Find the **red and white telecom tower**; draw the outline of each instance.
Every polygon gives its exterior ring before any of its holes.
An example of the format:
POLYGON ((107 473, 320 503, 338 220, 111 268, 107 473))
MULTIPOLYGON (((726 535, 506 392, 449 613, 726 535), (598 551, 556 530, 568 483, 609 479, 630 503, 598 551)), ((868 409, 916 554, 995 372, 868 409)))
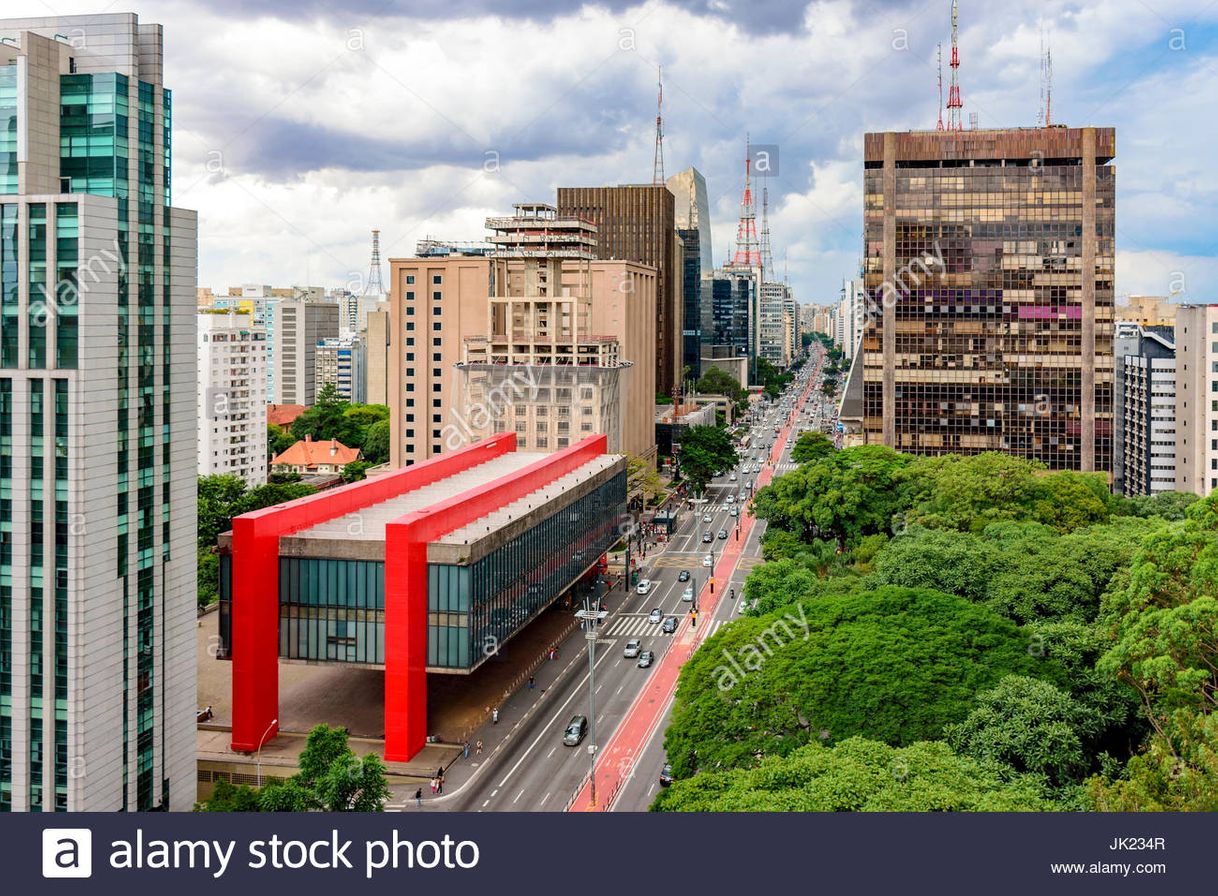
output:
POLYGON ((959 63, 958 44, 958 0, 953 0, 951 15, 951 54, 950 63, 951 71, 949 93, 947 106, 949 114, 948 130, 958 131, 962 130, 961 112, 962 104, 958 76, 959 63))
POLYGON ((737 268, 760 268, 762 264, 761 254, 756 225, 755 207, 751 189, 751 146, 746 136, 745 183, 742 198, 735 252, 730 266, 737 268))

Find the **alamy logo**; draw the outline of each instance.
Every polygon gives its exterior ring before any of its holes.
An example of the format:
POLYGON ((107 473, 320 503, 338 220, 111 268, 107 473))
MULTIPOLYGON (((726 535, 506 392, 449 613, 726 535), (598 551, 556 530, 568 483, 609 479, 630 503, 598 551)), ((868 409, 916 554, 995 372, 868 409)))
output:
POLYGON ((43 878, 89 878, 92 873, 92 834, 90 829, 44 829, 42 844, 43 878))

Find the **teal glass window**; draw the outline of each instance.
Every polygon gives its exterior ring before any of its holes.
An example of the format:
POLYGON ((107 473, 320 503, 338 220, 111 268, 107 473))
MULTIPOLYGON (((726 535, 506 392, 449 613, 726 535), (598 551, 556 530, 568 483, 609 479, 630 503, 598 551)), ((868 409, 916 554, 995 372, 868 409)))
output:
POLYGON ((0 368, 16 368, 19 363, 19 318, 20 314, 18 205, 14 204, 0 205, 0 368))
POLYGON ((28 289, 27 310, 29 329, 28 365, 32 368, 45 368, 47 364, 47 327, 52 310, 48 303, 47 280, 47 212, 45 204, 33 203, 27 206, 28 220, 29 254, 27 266, 28 270, 28 289))
POLYGON ((17 70, 15 65, 2 65, 0 69, 0 194, 12 195, 18 193, 17 136, 17 70))
POLYGON ((81 299, 78 277, 79 257, 79 217, 78 206, 74 203, 58 203, 56 207, 56 367, 64 369, 76 368, 78 361, 79 306, 81 299))

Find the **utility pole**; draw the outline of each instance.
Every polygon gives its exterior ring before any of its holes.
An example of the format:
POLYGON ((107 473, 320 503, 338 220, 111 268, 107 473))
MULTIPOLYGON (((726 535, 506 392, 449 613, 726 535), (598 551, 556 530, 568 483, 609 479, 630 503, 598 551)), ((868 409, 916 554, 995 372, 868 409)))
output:
POLYGON ((575 614, 584 623, 585 637, 588 644, 589 672, 588 680, 589 722, 589 741, 588 750, 590 765, 590 805, 596 807, 596 780, 595 776, 597 747, 596 742, 595 687, 594 677, 595 671, 595 645, 597 638, 596 624, 607 616, 607 611, 591 609, 587 598, 585 598, 585 609, 575 614))

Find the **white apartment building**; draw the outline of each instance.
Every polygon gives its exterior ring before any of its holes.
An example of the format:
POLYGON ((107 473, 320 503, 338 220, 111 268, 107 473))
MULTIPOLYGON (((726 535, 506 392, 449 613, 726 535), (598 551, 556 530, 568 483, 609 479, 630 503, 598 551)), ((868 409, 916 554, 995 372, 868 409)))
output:
POLYGON ((848 278, 843 280, 837 312, 834 321, 835 331, 833 335, 835 343, 842 351, 845 359, 849 361, 853 359, 862 338, 867 312, 865 291, 862 278, 848 278))
POLYGON ((1206 496, 1218 489, 1218 303, 1181 305, 1177 308, 1175 326, 1176 348, 1176 411, 1177 441, 1176 490, 1206 496))
POLYGON ((253 488, 267 482, 266 432, 267 418, 266 365, 266 333, 254 326, 250 315, 233 312, 218 312, 201 309, 199 315, 197 354, 198 386, 198 475, 236 475, 253 488))

